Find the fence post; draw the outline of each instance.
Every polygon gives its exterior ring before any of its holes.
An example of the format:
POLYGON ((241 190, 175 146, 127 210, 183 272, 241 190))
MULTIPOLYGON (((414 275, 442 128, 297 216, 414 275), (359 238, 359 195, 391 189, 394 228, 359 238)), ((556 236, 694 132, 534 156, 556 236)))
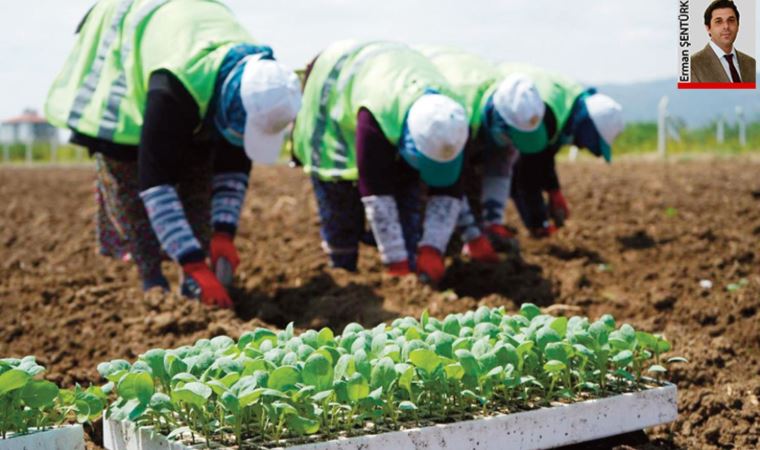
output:
POLYGON ((3 147, 3 161, 4 163, 8 163, 10 159, 10 143, 0 143, 3 147))
POLYGON ((50 141, 50 157, 51 163, 56 163, 57 161, 58 142, 56 138, 51 138, 50 141))
POLYGON ((716 142, 719 144, 723 144, 725 139, 725 131, 724 118, 725 117, 721 116, 718 119, 717 123, 716 136, 716 142))
POLYGON ((33 139, 31 139, 27 141, 26 146, 26 162, 27 164, 31 164, 33 160, 33 139))
POLYGON ((747 146, 746 135, 746 123, 742 106, 736 106, 736 112, 738 125, 739 139, 739 146, 743 148, 747 146))
POLYGON ((667 96, 663 96, 659 102, 658 107, 658 152, 659 156, 664 158, 666 155, 667 133, 667 111, 669 100, 667 96))

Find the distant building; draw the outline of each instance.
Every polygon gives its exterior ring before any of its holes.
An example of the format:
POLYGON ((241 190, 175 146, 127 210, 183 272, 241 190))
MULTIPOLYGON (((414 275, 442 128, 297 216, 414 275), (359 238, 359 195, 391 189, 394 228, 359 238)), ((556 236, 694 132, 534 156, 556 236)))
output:
POLYGON ((56 144, 59 142, 58 130, 46 121, 44 117, 38 115, 37 111, 30 109, 26 109, 21 115, 4 120, 0 124, 0 143, 14 143, 34 141, 45 141, 52 142, 56 144))

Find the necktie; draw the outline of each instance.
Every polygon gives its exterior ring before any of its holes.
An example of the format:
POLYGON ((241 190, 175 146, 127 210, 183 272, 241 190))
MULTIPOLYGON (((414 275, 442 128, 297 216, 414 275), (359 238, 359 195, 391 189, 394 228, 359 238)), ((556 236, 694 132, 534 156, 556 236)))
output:
POLYGON ((733 59, 734 55, 732 54, 727 54, 729 55, 724 55, 728 62, 730 70, 732 81, 732 82, 737 83, 741 82, 741 80, 738 72, 733 62, 733 59))

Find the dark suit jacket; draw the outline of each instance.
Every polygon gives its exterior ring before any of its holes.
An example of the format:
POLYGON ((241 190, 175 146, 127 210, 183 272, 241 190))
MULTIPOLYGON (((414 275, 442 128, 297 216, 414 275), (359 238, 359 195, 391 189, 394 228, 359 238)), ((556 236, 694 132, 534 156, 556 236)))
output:
MULTIPOLYGON (((725 71, 718 57, 708 43, 705 48, 691 56, 691 82, 724 82, 728 83, 732 81, 725 71)), ((756 63, 755 59, 737 50, 738 67, 742 82, 752 83, 756 82, 756 63)))

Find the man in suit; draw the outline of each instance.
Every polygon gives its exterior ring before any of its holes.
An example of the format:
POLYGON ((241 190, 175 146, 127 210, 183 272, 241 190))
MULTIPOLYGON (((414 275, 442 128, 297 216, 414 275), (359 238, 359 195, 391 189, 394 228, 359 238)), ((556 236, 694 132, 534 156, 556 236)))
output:
POLYGON ((704 15, 704 21, 706 29, 710 37, 710 42, 700 51, 691 56, 691 82, 755 83, 756 79, 756 64, 755 59, 735 49, 734 44, 738 33, 740 14, 734 2, 730 0, 715 0, 707 8, 704 15))

